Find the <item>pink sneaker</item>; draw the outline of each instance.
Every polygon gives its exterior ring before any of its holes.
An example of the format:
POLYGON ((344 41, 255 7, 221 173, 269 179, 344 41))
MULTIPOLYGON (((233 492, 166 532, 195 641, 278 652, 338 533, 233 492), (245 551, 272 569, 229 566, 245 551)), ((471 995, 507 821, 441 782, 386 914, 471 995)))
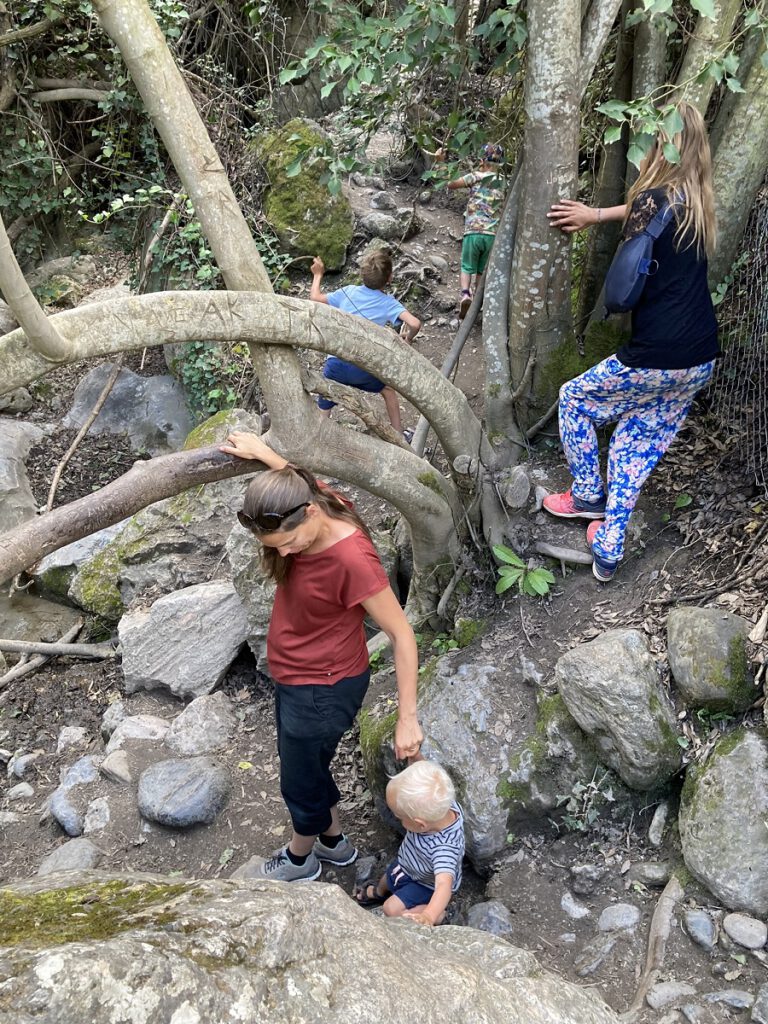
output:
POLYGON ((543 508, 551 514, 561 518, 584 518, 592 520, 603 518, 605 514, 605 497, 592 503, 573 496, 570 490, 566 492, 548 495, 543 501, 543 508))
POLYGON ((616 571, 618 564, 616 560, 607 559, 599 555, 594 551, 593 544, 596 534, 603 522, 595 521, 588 526, 586 533, 587 543, 592 551, 593 557, 592 571, 596 579, 601 582, 607 582, 612 579, 616 571))

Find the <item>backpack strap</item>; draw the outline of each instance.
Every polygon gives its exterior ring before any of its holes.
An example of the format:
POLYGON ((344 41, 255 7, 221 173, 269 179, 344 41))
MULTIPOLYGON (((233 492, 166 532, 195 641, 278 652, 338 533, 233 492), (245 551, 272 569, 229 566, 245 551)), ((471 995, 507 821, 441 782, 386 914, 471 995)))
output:
POLYGON ((644 233, 651 237, 655 242, 669 222, 673 214, 673 207, 665 201, 645 229, 644 233))

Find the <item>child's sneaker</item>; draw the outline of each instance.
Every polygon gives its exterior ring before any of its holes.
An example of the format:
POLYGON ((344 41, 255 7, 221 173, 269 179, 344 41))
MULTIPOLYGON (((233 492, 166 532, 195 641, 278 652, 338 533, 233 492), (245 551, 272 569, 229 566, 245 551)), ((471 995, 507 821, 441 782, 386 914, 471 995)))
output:
POLYGON ((459 306, 458 316, 460 320, 464 320, 471 305, 472 299, 471 294, 467 291, 462 291, 459 306))
POLYGON ((279 850, 259 868, 259 875, 263 877, 287 882, 304 880, 308 881, 317 879, 321 873, 321 865, 313 850, 309 853, 303 865, 295 865, 286 854, 287 846, 279 850))
POLYGON ((547 495, 543 501, 543 508, 551 514, 561 518, 586 518, 591 520, 605 518, 606 498, 591 502, 573 496, 570 490, 566 492, 547 495))
POLYGON ((358 856, 358 852, 345 835, 341 841, 334 847, 329 847, 322 843, 320 839, 316 839, 313 848, 313 853, 318 860, 332 864, 339 867, 348 865, 354 862, 358 856))
POLYGON ((602 523, 598 521, 591 523, 587 529, 587 541, 593 555, 592 571, 596 579, 601 582, 607 582, 612 579, 616 571, 619 561, 607 559, 600 555, 594 550, 593 543, 596 534, 602 523))
POLYGON ((402 435, 405 441, 410 444, 413 438, 414 434, 414 430, 410 428, 406 428, 402 430, 402 435))

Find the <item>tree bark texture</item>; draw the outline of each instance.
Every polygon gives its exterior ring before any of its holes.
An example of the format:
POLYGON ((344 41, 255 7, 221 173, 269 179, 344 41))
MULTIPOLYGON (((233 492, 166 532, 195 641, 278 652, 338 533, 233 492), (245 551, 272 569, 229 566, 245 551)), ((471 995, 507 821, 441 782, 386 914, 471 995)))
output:
POLYGON ((551 354, 571 337, 570 269, 569 238, 550 225, 546 215, 552 203, 561 197, 575 194, 579 127, 580 39, 573 29, 580 22, 581 6, 577 0, 566 0, 553 6, 544 0, 533 0, 528 7, 529 43, 525 93, 526 121, 519 216, 512 267, 509 307, 509 345, 512 382, 521 381, 532 351, 536 356, 532 394, 523 397, 517 407, 520 425, 526 427, 553 401, 550 393, 534 395, 540 382, 540 370, 551 354))
POLYGON ((715 58, 724 55, 742 7, 742 0, 713 0, 715 19, 707 18, 700 14, 697 19, 695 30, 687 45, 681 69, 678 78, 677 98, 685 99, 693 105, 704 115, 715 87, 715 79, 708 75, 700 82, 697 77, 705 65, 715 58))

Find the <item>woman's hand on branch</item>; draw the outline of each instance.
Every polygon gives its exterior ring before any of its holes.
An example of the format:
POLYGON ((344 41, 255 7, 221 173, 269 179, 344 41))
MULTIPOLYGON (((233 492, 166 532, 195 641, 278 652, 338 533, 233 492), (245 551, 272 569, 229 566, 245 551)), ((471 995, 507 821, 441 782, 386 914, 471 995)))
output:
POLYGON ((553 204, 547 215, 552 225, 568 233, 579 231, 598 222, 598 210, 583 203, 567 198, 553 204))
POLYGON ((282 469, 288 462, 270 448, 258 435, 252 433, 240 431, 235 431, 228 435, 226 444, 219 447, 221 452, 245 459, 262 461, 269 469, 282 469))

